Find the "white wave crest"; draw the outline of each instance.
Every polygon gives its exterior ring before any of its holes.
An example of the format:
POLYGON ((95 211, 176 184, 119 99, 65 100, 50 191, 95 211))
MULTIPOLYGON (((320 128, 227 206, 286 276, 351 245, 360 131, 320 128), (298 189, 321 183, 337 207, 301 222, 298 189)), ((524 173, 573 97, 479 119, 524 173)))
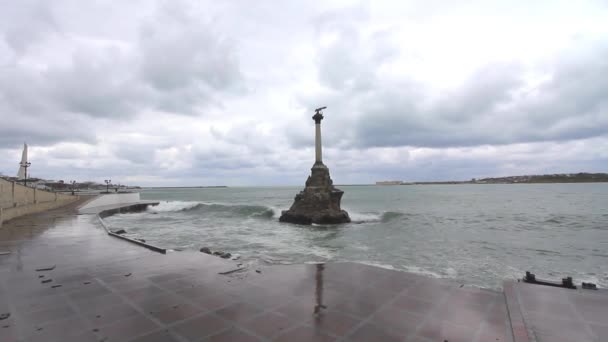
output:
POLYGON ((403 266, 403 269, 409 272, 422 275, 430 276, 434 278, 444 278, 442 275, 417 266, 403 266))
POLYGON ((152 206, 148 207, 148 211, 153 212, 171 212, 184 210, 192 208, 202 203, 203 202, 189 201, 164 201, 166 202, 161 202, 156 206, 152 206))
POLYGON ((377 267, 385 269, 394 270, 396 270, 397 269, 393 266, 389 264, 384 264, 375 262, 367 261, 356 261, 356 263, 364 264, 365 265, 377 267))
POLYGON ((351 219, 351 221, 356 223, 369 222, 376 222, 381 220, 381 214, 375 213, 364 213, 353 211, 347 210, 351 219))

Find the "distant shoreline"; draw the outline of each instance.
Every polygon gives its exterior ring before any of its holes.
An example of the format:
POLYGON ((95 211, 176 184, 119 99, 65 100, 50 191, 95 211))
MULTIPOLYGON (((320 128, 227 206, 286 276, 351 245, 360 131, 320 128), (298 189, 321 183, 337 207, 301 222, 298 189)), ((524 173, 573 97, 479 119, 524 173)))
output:
POLYGON ((228 188, 228 186, 222 185, 220 186, 162 186, 146 187, 142 187, 142 189, 167 189, 167 188, 171 189, 175 189, 188 188, 188 189, 193 188, 228 188))
POLYGON ((571 173, 569 174, 557 174, 531 175, 500 177, 485 178, 479 179, 474 178, 468 181, 443 181, 421 182, 385 181, 376 182, 376 185, 427 185, 440 184, 445 185, 468 184, 539 184, 562 183, 601 183, 608 182, 608 173, 571 173))
MULTIPOLYGON (((518 182, 478 182, 464 181, 426 182, 414 182, 398 184, 390 184, 393 185, 461 185, 466 184, 481 185, 504 184, 510 184, 514 185, 521 184, 565 184, 588 183, 607 183, 608 180, 598 180, 596 181, 540 181, 518 182)), ((378 185, 383 185, 382 183, 378 185)), ((387 186, 386 184, 383 186, 387 186)))

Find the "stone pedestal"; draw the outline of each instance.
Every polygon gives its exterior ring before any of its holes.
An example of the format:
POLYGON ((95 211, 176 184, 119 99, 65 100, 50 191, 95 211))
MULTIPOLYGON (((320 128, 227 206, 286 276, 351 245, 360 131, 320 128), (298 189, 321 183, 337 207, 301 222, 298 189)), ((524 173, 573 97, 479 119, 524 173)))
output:
POLYGON ((311 175, 307 178, 305 189, 295 196, 294 202, 290 209, 283 212, 279 219, 281 222, 285 222, 308 225, 313 223, 318 224, 334 224, 350 222, 350 218, 347 212, 340 207, 340 203, 343 192, 333 186, 333 183, 330 177, 329 170, 322 162, 316 162, 311 169, 311 175))

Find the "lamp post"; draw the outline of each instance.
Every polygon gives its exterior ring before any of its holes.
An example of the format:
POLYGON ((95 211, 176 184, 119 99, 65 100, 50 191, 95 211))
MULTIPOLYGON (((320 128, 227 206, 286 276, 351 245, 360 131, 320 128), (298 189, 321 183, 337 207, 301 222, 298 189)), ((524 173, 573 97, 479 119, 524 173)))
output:
POLYGON ((71 183, 71 189, 72 191, 71 192, 73 196, 75 193, 75 186, 76 182, 77 181, 73 180, 69 183, 71 183))
POLYGON ((104 180, 104 181, 106 184, 106 193, 109 193, 109 187, 111 183, 111 180, 107 179, 109 180, 104 180))
POLYGON ((27 186, 27 169, 31 164, 31 162, 20 162, 20 167, 21 165, 24 169, 24 186, 27 186))

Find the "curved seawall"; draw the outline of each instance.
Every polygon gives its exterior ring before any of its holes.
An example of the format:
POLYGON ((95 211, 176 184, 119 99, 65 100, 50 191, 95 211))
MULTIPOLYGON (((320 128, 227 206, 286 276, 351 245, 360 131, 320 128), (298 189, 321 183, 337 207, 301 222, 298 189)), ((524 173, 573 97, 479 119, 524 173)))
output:
POLYGON ((158 205, 160 203, 153 201, 140 201, 140 193, 120 193, 116 194, 107 194, 99 196, 79 207, 79 212, 83 214, 96 214, 101 224, 106 231, 108 235, 136 244, 157 252, 165 254, 167 250, 147 243, 141 239, 133 239, 111 231, 104 222, 103 218, 119 213, 145 211, 148 206, 158 205))
POLYGON ((78 200, 80 196, 74 196, 66 194, 62 194, 40 190, 28 187, 2 179, 0 179, 0 226, 4 222, 17 217, 60 207, 78 200))

